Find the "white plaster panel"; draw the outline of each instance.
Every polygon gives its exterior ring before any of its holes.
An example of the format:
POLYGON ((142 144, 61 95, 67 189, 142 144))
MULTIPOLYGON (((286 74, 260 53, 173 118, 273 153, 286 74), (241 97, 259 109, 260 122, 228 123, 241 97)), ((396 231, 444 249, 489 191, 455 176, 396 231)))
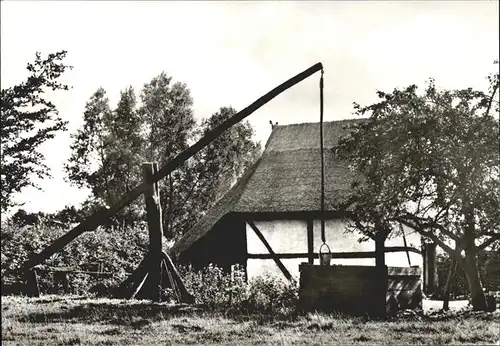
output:
MULTIPOLYGON (((278 220, 274 221, 255 221, 254 223, 261 232, 275 253, 288 253, 307 252, 307 225, 306 221, 300 220, 278 220)), ((251 227, 247 224, 246 226, 247 242, 247 249, 249 254, 265 254, 269 253, 265 246, 255 233, 251 227)))

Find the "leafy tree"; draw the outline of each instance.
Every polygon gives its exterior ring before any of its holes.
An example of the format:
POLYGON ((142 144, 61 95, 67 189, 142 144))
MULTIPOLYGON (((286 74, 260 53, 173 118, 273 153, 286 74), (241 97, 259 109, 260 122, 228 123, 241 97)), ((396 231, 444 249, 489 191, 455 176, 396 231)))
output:
MULTIPOLYGON (((490 251, 486 250, 478 253, 477 258, 480 277, 485 289, 488 291, 498 291, 500 288, 500 253, 497 251, 490 251)), ((455 276, 451 281, 449 292, 454 295, 466 295, 468 288, 466 276, 462 268, 457 268, 455 276)), ((445 283, 449 269, 452 264, 452 258, 445 253, 437 255, 437 265, 439 285, 440 288, 445 286, 445 283)))
MULTIPOLYGON (((236 181, 256 160, 260 153, 260 144, 252 141, 254 131, 249 122, 246 121, 238 123, 222 134, 199 153, 197 162, 198 186, 198 193, 197 202, 204 206, 202 212, 210 208, 236 181)), ((202 133, 203 135, 223 122, 228 119, 236 113, 235 109, 231 107, 222 107, 219 111, 215 113, 209 118, 202 121, 202 133)))
MULTIPOLYGON (((260 153, 260 144, 251 140, 254 132, 249 122, 246 121, 235 125, 221 135, 196 155, 180 170, 173 172, 172 177, 177 180, 180 191, 180 203, 173 207, 174 222, 172 226, 175 230, 176 237, 180 236, 197 222, 202 215, 215 204, 232 185, 257 158, 260 153)), ((237 112, 231 107, 223 107, 210 117, 202 120, 200 135, 204 135, 237 112)))
POLYGON ((55 105, 45 97, 48 91, 69 90, 68 86, 60 82, 60 78, 64 72, 72 67, 62 63, 68 52, 65 51, 49 54, 46 58, 42 58, 41 54, 37 52, 33 63, 28 63, 27 68, 29 75, 27 80, 13 87, 1 90, 1 128, 0 132, 1 144, 1 162, 2 166, 1 179, 1 210, 5 211, 16 204, 12 200, 13 194, 19 192, 25 187, 30 186, 37 187, 32 178, 33 175, 42 178, 49 176, 49 168, 43 163, 44 157, 38 150, 39 146, 46 141, 53 138, 57 132, 66 130, 66 123, 59 116, 55 105))
MULTIPOLYGON (((178 238, 196 222, 230 186, 234 179, 239 177, 250 161, 253 161, 260 148, 250 140, 254 132, 247 121, 232 127, 190 160, 166 177, 160 186, 160 199, 163 214, 164 234, 169 238, 178 238)), ((162 73, 144 86, 141 95, 142 104, 139 110, 143 120, 147 145, 147 151, 144 156, 162 166, 211 129, 237 112, 231 108, 222 108, 198 126, 194 120, 192 108, 193 101, 186 85, 178 82, 174 83, 166 73, 162 73)))
MULTIPOLYGON (((160 167, 167 163, 182 151, 188 148, 191 140, 196 136, 197 130, 192 108, 193 102, 190 92, 185 84, 173 81, 166 73, 162 72, 143 87, 141 94, 142 103, 139 112, 143 121, 144 137, 146 143, 144 147, 144 156, 148 161, 157 162, 160 167)), ((167 176, 165 180, 160 185, 160 201, 162 208, 165 236, 172 237, 175 226, 184 212, 181 207, 189 194, 189 182, 192 176, 188 165, 183 165, 167 176)))
POLYGON ((62 209, 53 213, 36 212, 34 213, 28 212, 23 209, 18 209, 8 220, 9 222, 18 227, 31 226, 43 223, 50 226, 69 228, 71 224, 82 222, 81 211, 73 206, 67 206, 62 209))
MULTIPOLYGON (((123 92, 116 111, 110 111, 104 90, 98 90, 88 102, 84 116, 84 125, 75 136, 72 147, 73 153, 67 168, 69 179, 80 186, 92 187, 94 203, 112 205, 122 194, 141 183, 141 163, 146 161, 157 162, 160 167, 171 160, 209 130, 236 113, 235 109, 224 107, 200 124, 196 124, 192 109, 193 101, 189 90, 185 84, 177 82, 163 72, 144 85, 140 95, 140 104, 136 103, 133 88, 123 92)), ((164 234, 167 238, 178 238, 202 216, 256 158, 261 147, 252 141, 253 131, 249 123, 245 122, 234 126, 223 134, 207 147, 160 182, 160 202, 163 214, 164 234)), ((143 213, 142 199, 137 199, 137 203, 129 212, 129 220, 138 220, 143 213)), ((117 215, 117 220, 123 219, 126 215, 117 215)))
POLYGON ((158 160, 159 165, 168 162, 179 153, 184 150, 189 146, 189 140, 195 134, 196 122, 194 118, 192 109, 193 101, 189 90, 185 84, 180 82, 172 83, 172 77, 169 77, 164 71, 161 74, 153 78, 150 82, 145 84, 141 92, 141 106, 139 109, 139 113, 144 122, 145 138, 147 138, 147 150, 146 159, 151 161, 158 160))
MULTIPOLYGON (((130 87, 121 92, 121 97, 115 111, 111 110, 105 90, 100 88, 95 92, 87 103, 84 115, 84 124, 73 137, 72 154, 65 167, 69 180, 78 187, 90 187, 96 204, 108 206, 113 205, 121 195, 135 187, 141 174, 139 162, 142 160, 140 151, 143 144, 141 136, 141 122, 136 109, 136 100, 133 88, 130 87)), ((133 223, 137 216, 133 205, 119 214, 115 221, 119 219, 128 224, 133 223)))
POLYGON ((489 95, 472 89, 458 90, 438 90, 431 79, 423 94, 418 94, 415 84, 402 90, 396 89, 391 93, 377 92, 381 102, 365 107, 355 105, 357 115, 370 115, 369 119, 353 126, 351 134, 340 141, 337 151, 340 157, 348 160, 358 175, 353 186, 351 211, 357 227, 372 235, 380 230, 387 234, 402 224, 412 227, 425 237, 435 242, 447 253, 455 258, 465 273, 474 309, 484 310, 486 306, 477 263, 478 253, 491 246, 497 246, 500 238, 500 173, 498 103, 495 99, 498 85, 498 73, 489 77, 490 85, 489 95))

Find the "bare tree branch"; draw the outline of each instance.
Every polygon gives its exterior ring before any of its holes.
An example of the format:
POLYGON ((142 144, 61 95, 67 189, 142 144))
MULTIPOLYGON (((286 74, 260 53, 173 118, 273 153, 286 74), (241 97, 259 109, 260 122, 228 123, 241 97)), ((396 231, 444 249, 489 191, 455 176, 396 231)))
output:
POLYGON ((500 239, 500 234, 495 234, 491 236, 492 237, 488 239, 481 244, 482 245, 477 246, 478 251, 479 250, 483 250, 494 243, 495 241, 499 241, 500 239))

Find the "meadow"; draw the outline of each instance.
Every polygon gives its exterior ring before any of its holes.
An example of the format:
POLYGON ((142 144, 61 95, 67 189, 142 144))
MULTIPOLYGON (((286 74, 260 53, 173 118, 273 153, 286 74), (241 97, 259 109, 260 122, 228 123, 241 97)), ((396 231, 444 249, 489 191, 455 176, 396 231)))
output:
POLYGON ((68 295, 47 295, 37 298, 14 296, 2 296, 2 345, 169 345, 192 344, 269 345, 349 345, 353 344, 374 345, 476 345, 500 344, 500 315, 498 311, 494 313, 456 311, 446 314, 433 313, 427 306, 427 313, 421 316, 412 315, 380 320, 314 313, 281 317, 270 315, 232 313, 219 311, 214 312, 201 305, 187 306, 136 300, 126 300, 68 295))

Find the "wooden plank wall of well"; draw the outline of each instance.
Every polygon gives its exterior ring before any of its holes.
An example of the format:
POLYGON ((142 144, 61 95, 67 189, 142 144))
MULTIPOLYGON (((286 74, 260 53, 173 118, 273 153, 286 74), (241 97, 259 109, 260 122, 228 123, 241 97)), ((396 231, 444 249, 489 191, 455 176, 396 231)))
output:
POLYGON ((398 310, 405 309, 413 309, 422 307, 422 269, 419 267, 388 267, 388 284, 386 297, 387 305, 396 304, 398 310))
POLYGON ((300 309, 304 311, 321 311, 330 312, 335 311, 342 312, 354 315, 363 315, 380 316, 385 314, 385 310, 386 268, 379 268, 372 266, 313 266, 303 263, 300 267, 301 274, 300 278, 299 301, 300 309))

